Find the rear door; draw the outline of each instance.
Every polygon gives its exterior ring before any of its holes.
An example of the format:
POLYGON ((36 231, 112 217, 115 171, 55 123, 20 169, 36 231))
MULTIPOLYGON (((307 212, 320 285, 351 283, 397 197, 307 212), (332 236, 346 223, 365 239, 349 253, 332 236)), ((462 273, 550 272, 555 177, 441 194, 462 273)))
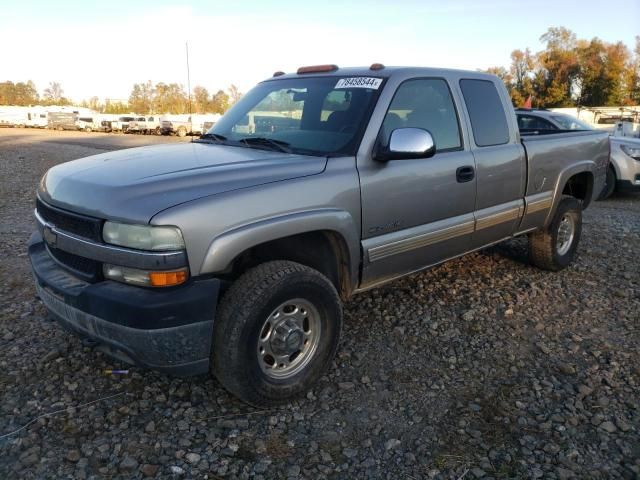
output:
POLYGON ((439 262, 467 251, 470 247, 474 223, 473 211, 475 206, 476 189, 474 157, 465 145, 456 98, 445 78, 410 78, 399 84, 385 113, 376 141, 386 146, 392 131, 398 128, 415 127, 430 131, 435 141, 436 153, 432 158, 391 160, 386 162, 373 161, 371 153, 358 158, 358 169, 361 183, 363 252, 364 256, 362 286, 367 287, 386 280, 439 262), (464 171, 471 172, 466 176, 459 174, 464 171))
POLYGON ((524 150, 519 141, 514 114, 507 115, 507 110, 512 108, 506 91, 502 85, 498 88, 494 82, 486 78, 462 78, 459 83, 472 133, 472 149, 477 171, 477 192, 474 216, 476 223, 472 241, 472 248, 478 248, 511 236, 517 229, 520 219, 524 212, 524 195, 526 180, 526 158, 524 150))

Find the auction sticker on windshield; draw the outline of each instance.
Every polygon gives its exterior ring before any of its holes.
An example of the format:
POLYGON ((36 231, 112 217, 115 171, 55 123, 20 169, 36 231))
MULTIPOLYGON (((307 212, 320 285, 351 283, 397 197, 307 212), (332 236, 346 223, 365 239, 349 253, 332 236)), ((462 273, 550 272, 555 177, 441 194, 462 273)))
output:
POLYGON ((380 86, 382 82, 382 78, 368 77, 353 77, 349 78, 343 78, 338 81, 334 89, 355 88, 365 88, 377 90, 380 86))

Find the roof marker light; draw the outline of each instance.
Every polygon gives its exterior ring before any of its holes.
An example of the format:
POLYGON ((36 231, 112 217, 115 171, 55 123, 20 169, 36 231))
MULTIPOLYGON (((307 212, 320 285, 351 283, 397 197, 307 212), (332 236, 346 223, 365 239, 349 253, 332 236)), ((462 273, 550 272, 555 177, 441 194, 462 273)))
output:
POLYGON ((285 74, 285 72, 281 71, 277 71, 273 73, 273 77, 276 77, 281 76, 285 74))
POLYGON ((381 63, 374 63, 370 65, 370 70, 381 70, 385 68, 385 66, 381 63))
POLYGON ((326 64, 324 65, 320 65, 300 67, 297 71, 297 74, 315 73, 322 72, 328 72, 338 70, 338 66, 333 64, 326 64))

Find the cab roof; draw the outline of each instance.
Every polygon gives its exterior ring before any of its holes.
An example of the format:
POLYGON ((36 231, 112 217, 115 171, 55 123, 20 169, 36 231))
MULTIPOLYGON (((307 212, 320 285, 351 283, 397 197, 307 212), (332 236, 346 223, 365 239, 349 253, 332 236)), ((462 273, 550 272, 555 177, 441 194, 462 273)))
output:
POLYGON ((449 74, 458 75, 463 74, 467 75, 471 78, 485 78, 489 80, 494 80, 499 77, 491 74, 476 71, 430 67, 387 66, 383 66, 379 64, 373 64, 372 66, 380 66, 383 68, 359 67, 351 67, 341 68, 337 67, 333 69, 308 73, 288 73, 278 72, 264 81, 310 77, 358 77, 363 76, 367 77, 390 78, 397 75, 406 76, 443 76, 449 74))

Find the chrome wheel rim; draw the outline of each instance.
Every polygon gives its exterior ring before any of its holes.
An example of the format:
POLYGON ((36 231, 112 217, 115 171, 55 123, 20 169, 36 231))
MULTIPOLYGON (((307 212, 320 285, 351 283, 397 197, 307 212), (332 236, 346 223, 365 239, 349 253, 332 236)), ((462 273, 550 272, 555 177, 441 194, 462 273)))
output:
POLYGON ((261 327, 257 344, 257 354, 261 370, 269 377, 276 379, 286 379, 295 375, 307 366, 315 354, 320 340, 321 328, 320 316, 316 308, 309 302, 303 299, 297 298, 285 302, 280 305, 270 314, 261 327))
POLYGON ((562 218, 559 225, 558 230, 556 246, 557 253, 560 255, 565 255, 571 247, 575 234, 575 221, 572 215, 566 213, 562 218))

